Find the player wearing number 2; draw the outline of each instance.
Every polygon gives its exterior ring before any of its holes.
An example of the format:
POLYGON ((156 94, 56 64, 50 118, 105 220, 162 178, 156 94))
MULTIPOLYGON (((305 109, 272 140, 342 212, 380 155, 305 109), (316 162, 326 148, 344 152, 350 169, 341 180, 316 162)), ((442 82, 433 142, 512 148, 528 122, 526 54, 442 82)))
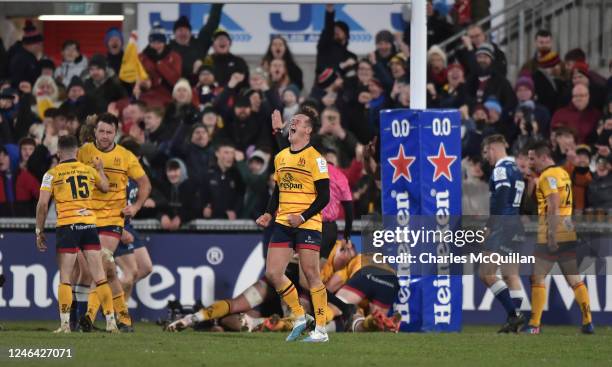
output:
MULTIPOLYGON (((506 150, 507 144, 503 135, 495 134, 485 138, 483 142, 483 155, 493 168, 493 172, 490 179, 490 216, 486 226, 487 236, 483 252, 487 255, 494 253, 502 255, 508 255, 517 252, 520 244, 523 240, 523 228, 519 216, 519 209, 524 188, 523 178, 513 158, 507 156, 506 150)), ((525 317, 519 310, 521 303, 521 285, 518 273, 519 264, 510 263, 501 265, 502 280, 496 276, 498 265, 491 263, 484 263, 479 265, 479 274, 481 279, 503 306, 507 313, 507 322, 498 332, 516 332, 526 321, 525 317)))
POLYGON ((57 219, 56 232, 56 248, 60 279, 58 291, 61 325, 56 332, 67 333, 71 331, 69 322, 72 299, 72 289, 70 280, 77 258, 77 251, 82 250, 93 279, 96 285, 95 289, 100 298, 107 323, 106 330, 110 332, 118 331, 113 311, 112 294, 103 269, 100 253, 100 243, 95 223, 96 217, 92 210, 93 206, 92 196, 95 191, 94 186, 101 192, 108 192, 109 184, 100 159, 94 162, 95 169, 76 160, 78 146, 76 138, 72 136, 61 136, 58 143, 59 164, 45 173, 42 182, 36 212, 36 245, 41 252, 47 251, 46 241, 43 231, 50 200, 53 196, 56 202, 57 219))
POLYGON ((572 184, 569 175, 563 168, 556 166, 551 156, 551 149, 545 142, 535 144, 529 148, 528 153, 529 162, 532 169, 539 174, 536 189, 536 196, 538 204, 538 223, 537 244, 535 252, 536 260, 532 277, 532 315, 525 332, 532 334, 539 334, 541 317, 546 300, 545 278, 555 264, 558 263, 569 285, 573 288, 576 301, 582 311, 582 332, 586 334, 594 334, 590 309, 589 294, 579 274, 576 258, 577 235, 571 218, 573 203, 572 184))

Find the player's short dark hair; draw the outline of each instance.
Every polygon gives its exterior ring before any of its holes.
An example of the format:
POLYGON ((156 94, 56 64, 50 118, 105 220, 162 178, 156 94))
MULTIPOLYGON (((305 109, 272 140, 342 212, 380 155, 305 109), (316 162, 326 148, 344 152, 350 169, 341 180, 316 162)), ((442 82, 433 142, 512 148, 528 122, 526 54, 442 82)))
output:
POLYGON ((76 137, 71 135, 65 135, 58 138, 58 149, 63 151, 76 150, 78 147, 78 142, 76 137))
POLYGON ((538 30, 535 36, 535 38, 541 37, 544 38, 548 38, 552 37, 552 33, 549 30, 545 29, 541 29, 539 30, 538 30))
POLYGON ((530 144, 528 150, 531 151, 535 151, 533 152, 538 156, 543 156, 552 157, 552 150, 550 146, 547 142, 543 141, 537 141, 530 144))
POLYGON ((307 117, 309 122, 311 125, 314 134, 319 128, 319 114, 317 110, 310 106, 302 106, 297 114, 301 114, 307 117))
POLYGON ((496 143, 503 144, 504 146, 508 146, 507 142, 505 138, 502 134, 494 134, 488 136, 484 138, 481 146, 484 147, 488 145, 496 143))
POLYGON ((110 113, 103 113, 98 116, 96 126, 97 127, 100 122, 102 122, 116 126, 115 127, 117 131, 119 127, 119 119, 114 115, 110 113))

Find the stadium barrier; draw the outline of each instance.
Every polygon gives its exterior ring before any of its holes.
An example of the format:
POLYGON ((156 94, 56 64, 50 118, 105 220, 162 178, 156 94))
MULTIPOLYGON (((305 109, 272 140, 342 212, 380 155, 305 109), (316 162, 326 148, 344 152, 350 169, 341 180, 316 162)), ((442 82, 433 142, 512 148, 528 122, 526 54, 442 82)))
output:
MULTIPOLYGON (((134 225, 141 230, 154 264, 153 274, 137 283, 129 304, 133 316, 138 320, 154 320, 167 316, 167 301, 176 299, 187 305, 201 299, 205 305, 219 299, 235 296, 262 276, 264 267, 262 236, 251 221, 197 220, 189 225, 190 231, 174 233, 161 232, 157 220, 136 220, 134 225)), ((33 233, 34 219, 0 219, 0 274, 5 274, 6 282, 0 290, 0 320, 51 320, 57 318, 57 293, 58 273, 53 250, 42 254, 36 250, 33 233)), ((479 279, 471 275, 463 275, 462 280, 462 324, 500 324, 504 318, 503 310, 495 301, 493 295, 483 287, 479 279)), ((580 324, 580 311, 574 301, 573 291, 560 275, 552 275, 547 279, 549 296, 543 319, 543 323, 568 324, 580 324)), ((590 293, 594 322, 599 325, 612 324, 612 275, 585 275, 585 281, 590 293)), ((523 276, 523 288, 527 292, 522 310, 529 310, 529 279, 523 276)), ((612 257, 605 257, 601 265, 608 270, 596 274, 612 274, 612 257)), ((610 228, 608 223, 596 223, 589 226, 594 232, 610 228)), ((51 250, 55 242, 54 233, 49 233, 48 238, 51 250)), ((361 238, 356 234, 353 239, 357 247, 361 247, 361 238)), ((356 221, 355 230, 361 229, 365 223, 361 221, 356 221)), ((530 231, 534 231, 536 227, 526 227, 530 231)))

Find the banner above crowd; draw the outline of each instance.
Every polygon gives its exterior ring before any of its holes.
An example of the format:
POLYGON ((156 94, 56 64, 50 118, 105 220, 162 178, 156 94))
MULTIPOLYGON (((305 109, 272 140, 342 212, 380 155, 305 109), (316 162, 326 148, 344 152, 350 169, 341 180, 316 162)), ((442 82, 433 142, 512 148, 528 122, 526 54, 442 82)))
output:
MULTIPOLYGON (((230 34, 233 40, 232 53, 243 55, 263 55, 267 49, 271 36, 280 34, 288 40, 292 53, 299 55, 315 55, 317 42, 324 25, 325 4, 289 4, 285 5, 271 4, 235 4, 224 6, 220 26, 230 34)), ((374 50, 374 39, 377 32, 383 29, 388 29, 394 33, 402 31, 404 27, 401 12, 401 5, 349 5, 339 5, 335 5, 336 19, 346 22, 350 29, 349 50, 359 55, 366 54, 374 50)), ((174 22, 182 15, 188 16, 195 36, 206 21, 211 8, 210 4, 182 4, 147 3, 138 5, 138 19, 139 49, 142 50, 146 45, 148 35, 153 24, 159 22, 169 35, 172 34, 174 22)))

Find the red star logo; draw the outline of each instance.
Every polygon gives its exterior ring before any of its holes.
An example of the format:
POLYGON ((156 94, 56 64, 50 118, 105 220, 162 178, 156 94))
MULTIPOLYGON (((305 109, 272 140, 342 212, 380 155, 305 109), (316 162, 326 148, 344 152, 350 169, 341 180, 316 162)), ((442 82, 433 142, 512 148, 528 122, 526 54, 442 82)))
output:
POLYGON ((410 166, 414 163, 416 157, 412 156, 406 156, 404 152, 403 144, 400 144, 399 149, 397 156, 388 158, 388 162, 394 167, 394 172, 393 176, 392 183, 395 183, 400 177, 404 177, 408 182, 411 182, 410 166))
POLYGON ((445 176, 449 181, 452 181, 452 175, 450 169, 450 167, 457 158, 457 156, 447 155, 446 153, 444 144, 440 143, 439 149, 437 155, 438 156, 427 156, 428 161, 436 168, 433 175, 433 182, 437 181, 441 176, 445 176))

